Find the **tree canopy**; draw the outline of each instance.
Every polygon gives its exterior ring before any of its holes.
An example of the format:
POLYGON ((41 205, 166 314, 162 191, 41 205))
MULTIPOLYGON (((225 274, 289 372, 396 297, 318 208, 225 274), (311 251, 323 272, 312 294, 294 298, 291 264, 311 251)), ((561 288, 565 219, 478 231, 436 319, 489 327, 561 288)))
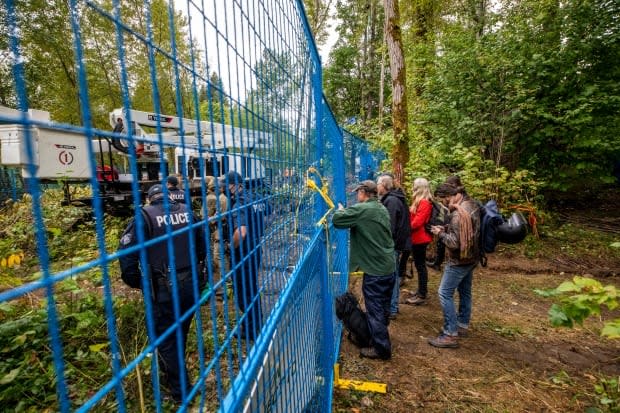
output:
MULTIPOLYGON (((614 182, 613 167, 620 159, 620 85, 620 4, 606 0, 572 0, 567 2, 528 0, 489 2, 478 0, 447 2, 439 0, 414 0, 401 3, 401 24, 407 71, 410 161, 407 169, 411 175, 428 177, 435 180, 456 172, 467 177, 467 182, 479 184, 481 191, 498 193, 503 183, 520 181, 511 188, 523 200, 536 196, 540 187, 546 191, 576 191, 595 188, 614 182)), ((347 76, 355 77, 353 62, 363 60, 363 51, 347 31, 360 25, 359 33, 369 29, 370 21, 366 16, 349 12, 339 27, 340 38, 332 51, 325 75, 327 100, 350 102, 335 112, 342 122, 363 110, 360 97, 361 80, 382 68, 380 58, 373 64, 361 65, 357 79, 346 80, 347 76)), ((372 117, 357 116, 353 129, 389 151, 393 142, 383 130, 368 126, 376 125, 380 117, 375 113, 372 117)), ((372 3, 350 0, 341 2, 341 8, 372 3)), ((379 112, 389 113, 388 98, 379 112)), ((383 42, 379 35, 376 45, 383 42)))

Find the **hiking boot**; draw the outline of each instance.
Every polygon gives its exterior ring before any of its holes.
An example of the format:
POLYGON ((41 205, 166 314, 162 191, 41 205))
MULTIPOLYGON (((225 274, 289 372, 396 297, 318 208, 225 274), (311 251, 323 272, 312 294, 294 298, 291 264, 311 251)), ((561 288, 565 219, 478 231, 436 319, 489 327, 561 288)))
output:
POLYGON ((440 348, 456 348, 459 346, 458 341, 456 336, 449 336, 444 334, 440 334, 439 336, 433 339, 428 339, 428 343, 432 346, 440 348))
POLYGON ((457 332, 458 330, 458 337, 460 338, 467 337, 468 335, 468 328, 460 327, 459 325, 457 332))
POLYGON ((441 264, 433 262, 431 262, 427 261, 426 263, 427 267, 428 267, 437 271, 440 271, 441 269, 441 264))
MULTIPOLYGON (((461 338, 465 338, 469 336, 468 328, 464 328, 459 326, 457 332, 458 332, 458 336, 455 337, 458 337, 459 339, 461 338)), ((439 329, 437 331, 439 335, 445 334, 443 329, 439 329)))
POLYGON ((406 299, 405 302, 406 304, 415 305, 422 305, 426 303, 426 297, 423 297, 417 293, 412 296, 406 299))

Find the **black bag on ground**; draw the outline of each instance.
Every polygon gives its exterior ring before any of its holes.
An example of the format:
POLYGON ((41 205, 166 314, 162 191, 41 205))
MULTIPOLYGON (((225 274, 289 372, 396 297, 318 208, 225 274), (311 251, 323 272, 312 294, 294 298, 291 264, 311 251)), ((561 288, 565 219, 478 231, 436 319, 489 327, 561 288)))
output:
POLYGON ((343 323, 345 327, 349 332, 348 338, 358 347, 369 347, 370 345, 371 337, 368 325, 367 316, 361 309, 358 301, 354 295, 349 292, 346 292, 335 299, 335 307, 336 315, 343 323))

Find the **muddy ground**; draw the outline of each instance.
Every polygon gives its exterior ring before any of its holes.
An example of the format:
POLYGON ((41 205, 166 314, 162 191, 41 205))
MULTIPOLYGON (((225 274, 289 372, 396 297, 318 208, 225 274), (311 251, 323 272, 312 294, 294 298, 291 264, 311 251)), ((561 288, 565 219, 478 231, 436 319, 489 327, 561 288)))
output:
MULTIPOLYGON (((601 406, 601 398, 594 389, 601 379, 620 378, 620 340, 603 339, 599 334, 604 320, 620 317, 620 313, 605 311, 601 317, 591 317, 583 326, 570 329, 558 329, 551 326, 547 314, 552 301, 535 294, 534 289, 553 288, 576 275, 592 275, 605 284, 620 286, 619 272, 620 260, 618 256, 609 257, 585 256, 581 259, 565 254, 559 246, 550 244, 545 258, 527 258, 517 247, 503 247, 490 257, 487 268, 477 268, 474 275, 472 323, 468 337, 460 339, 460 349, 436 349, 427 343, 428 338, 436 336, 442 325, 442 314, 436 292, 442 273, 429 269, 429 299, 425 305, 417 306, 401 304, 399 317, 389 325, 394 354, 390 361, 379 361, 360 358, 358 349, 346 339, 342 340, 339 359, 342 378, 387 383, 388 394, 366 393, 349 390, 334 390, 334 412, 584 412, 590 406, 601 406)), ((401 299, 417 287, 417 277, 407 280, 401 291, 401 299)), ((361 298, 361 277, 351 279, 350 288, 361 298)))

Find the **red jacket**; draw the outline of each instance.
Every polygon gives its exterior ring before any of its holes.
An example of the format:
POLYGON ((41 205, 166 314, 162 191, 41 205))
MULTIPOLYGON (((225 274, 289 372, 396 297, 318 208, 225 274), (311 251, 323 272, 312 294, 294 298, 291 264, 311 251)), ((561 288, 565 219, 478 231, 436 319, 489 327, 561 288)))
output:
POLYGON ((425 230, 424 225, 429 222, 431 216, 432 208, 431 202, 425 199, 422 199, 419 204, 416 213, 410 212, 410 224, 412 232, 411 235, 411 240, 413 245, 428 244, 433 240, 432 235, 425 230))

